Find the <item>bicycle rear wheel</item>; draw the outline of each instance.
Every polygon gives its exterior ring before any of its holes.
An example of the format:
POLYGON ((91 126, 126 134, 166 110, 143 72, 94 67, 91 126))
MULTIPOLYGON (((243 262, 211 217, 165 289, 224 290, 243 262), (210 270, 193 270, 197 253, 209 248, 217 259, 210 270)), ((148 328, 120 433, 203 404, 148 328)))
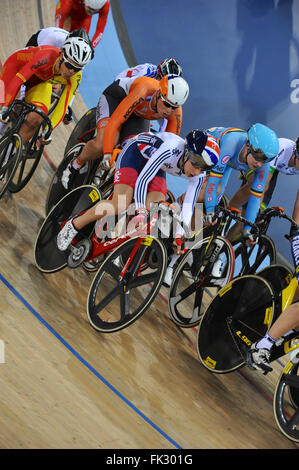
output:
POLYGON ((0 141, 0 199, 8 189, 9 191, 9 185, 16 171, 22 155, 22 140, 19 134, 12 134, 3 137, 0 141))
POLYGON ((90 287, 87 302, 87 316, 92 327, 101 332, 108 333, 118 331, 128 326, 138 319, 149 307, 158 293, 164 277, 167 260, 165 247, 159 239, 147 237, 141 243, 136 252, 130 265, 123 278, 120 275, 139 239, 133 238, 126 241, 112 252, 101 265, 90 287))
POLYGON ((279 429, 286 437, 295 442, 299 443, 299 353, 297 353, 284 369, 276 386, 273 403, 274 416, 279 429))
MULTIPOLYGON (((58 233, 61 229, 62 223, 69 218, 89 208, 95 204, 101 199, 101 195, 97 189, 90 185, 86 185, 75 189, 69 193, 53 208, 45 219, 39 231, 35 244, 34 252, 35 262, 39 270, 46 273, 50 273, 58 271, 62 269, 67 265, 67 261, 70 251, 63 252, 58 249, 56 243, 56 238, 58 233)), ((89 238, 94 230, 94 223, 88 225, 81 230, 76 239, 89 238)))
POLYGON ((76 145, 81 143, 85 143, 95 137, 96 125, 96 106, 86 112, 77 123, 74 128, 70 136, 66 145, 64 154, 65 158, 71 149, 76 145))
POLYGON ((266 235, 261 235, 257 243, 254 247, 248 247, 243 243, 233 243, 234 248, 235 252, 235 267, 236 265, 234 276, 235 277, 247 274, 254 274, 260 269, 276 263, 276 251, 275 246, 271 238, 266 235))
POLYGON ((246 275, 235 279, 225 287, 219 291, 204 314, 198 328, 197 343, 198 356, 202 364, 212 372, 221 373, 232 372, 245 364, 246 351, 251 344, 264 336, 272 321, 274 309, 273 290, 270 284, 265 280, 255 275, 246 275))
POLYGON ((233 249, 229 241, 224 238, 219 236, 212 243, 216 243, 219 250, 218 255, 221 255, 225 266, 220 277, 215 277, 211 274, 205 275, 202 273, 203 267, 202 261, 204 252, 205 251, 210 239, 206 238, 200 240, 187 252, 182 257, 174 273, 170 288, 168 305, 171 318, 179 327, 192 327, 197 325, 207 307, 220 288, 224 286, 231 280, 234 270, 234 254, 233 249))

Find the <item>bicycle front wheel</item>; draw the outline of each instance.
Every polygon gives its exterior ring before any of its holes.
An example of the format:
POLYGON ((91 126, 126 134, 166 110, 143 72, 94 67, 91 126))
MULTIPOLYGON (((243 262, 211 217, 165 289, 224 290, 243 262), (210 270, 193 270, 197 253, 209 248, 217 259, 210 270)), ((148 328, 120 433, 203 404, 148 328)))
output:
POLYGON ((243 243, 237 244, 233 244, 235 252, 235 267, 236 265, 234 276, 235 277, 247 274, 253 274, 262 269, 266 267, 276 263, 276 251, 275 246, 271 238, 266 235, 261 235, 258 240, 257 244, 252 247, 248 247, 243 243))
POLYGON ((22 140, 19 134, 11 134, 0 139, 0 199, 9 187, 11 181, 16 171, 22 155, 22 140))
POLYGON ((286 437, 295 442, 299 443, 299 353, 297 353, 293 359, 289 362, 283 371, 277 384, 274 396, 273 407, 275 419, 279 429, 286 437))
POLYGON ((218 253, 222 260, 224 267, 220 275, 216 277, 211 273, 204 275, 204 267, 200 260, 203 259, 203 254, 206 249, 210 239, 206 238, 200 240, 187 252, 182 257, 174 273, 170 289, 168 306, 171 318, 179 327, 193 327, 198 325, 203 314, 213 297, 217 294, 218 290, 224 286, 231 280, 234 270, 234 254, 233 249, 229 241, 220 236, 211 242, 217 245, 218 253))
POLYGON ((255 275, 246 275, 235 279, 225 287, 219 291, 204 314, 198 328, 197 343, 198 356, 202 364, 211 371, 217 373, 226 373, 234 371, 245 364, 246 353, 251 344, 263 337, 272 322, 274 310, 274 293, 270 284, 265 280, 255 275))
POLYGON ((101 332, 108 333, 118 331, 128 326, 138 319, 149 307, 154 300, 160 289, 165 273, 167 258, 165 247, 159 239, 148 237, 142 241, 132 259, 131 258, 132 251, 140 239, 136 238, 129 239, 113 251, 105 260, 98 271, 90 287, 87 302, 87 316, 92 327, 101 332), (124 275, 122 271, 129 261, 131 261, 124 275))

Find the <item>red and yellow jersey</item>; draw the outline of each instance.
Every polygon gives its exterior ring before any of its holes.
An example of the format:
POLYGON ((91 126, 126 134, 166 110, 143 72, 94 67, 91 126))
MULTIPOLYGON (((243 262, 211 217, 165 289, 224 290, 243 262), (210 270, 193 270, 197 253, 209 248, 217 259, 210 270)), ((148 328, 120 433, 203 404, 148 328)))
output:
MULTIPOLYGON (((55 21, 56 27, 65 28, 64 24, 66 19, 70 16, 71 22, 70 27, 70 31, 83 27, 88 34, 90 28, 92 16, 87 14, 83 4, 81 0, 59 0, 56 8, 55 15, 55 21)), ((103 34, 107 21, 110 5, 109 1, 107 0, 103 7, 99 11, 98 15, 98 19, 95 32, 92 39, 92 44, 95 48, 102 38, 103 34)))
POLYGON ((64 88, 54 112, 51 118, 53 127, 56 127, 63 118, 70 102, 81 81, 82 75, 81 71, 66 79, 59 75, 54 75, 54 68, 56 63, 59 59, 60 50, 51 46, 41 46, 37 47, 29 47, 17 51, 10 56, 3 65, 0 76, 2 83, 3 96, 0 97, 0 105, 9 106, 16 96, 22 84, 26 84, 26 91, 25 100, 39 107, 47 114, 50 106, 52 89, 52 83, 58 83, 64 85, 64 88))
MULTIPOLYGON (((104 154, 111 154, 115 143, 117 132, 133 112, 137 115, 147 120, 158 120, 164 118, 165 116, 156 112, 151 106, 151 100, 153 95, 159 88, 159 82, 155 79, 148 77, 140 77, 133 81, 131 86, 127 95, 117 107, 109 119, 104 131, 103 148, 104 154)), ((165 131, 178 135, 180 134, 182 122, 182 107, 178 107, 169 115, 167 117, 168 122, 165 131)))

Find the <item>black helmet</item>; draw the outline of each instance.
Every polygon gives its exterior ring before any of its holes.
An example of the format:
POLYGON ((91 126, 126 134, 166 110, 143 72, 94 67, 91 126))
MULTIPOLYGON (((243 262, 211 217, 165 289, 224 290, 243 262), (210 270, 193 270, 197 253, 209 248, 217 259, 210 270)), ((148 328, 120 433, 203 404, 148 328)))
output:
POLYGON ((165 75, 172 74, 181 76, 183 75, 181 66, 179 64, 174 58, 167 58, 160 62, 160 63, 157 68, 157 74, 159 79, 162 79, 165 75))
POLYGON ((70 38, 75 37, 79 37, 83 39, 90 45, 92 52, 91 61, 94 57, 94 49, 92 45, 92 43, 89 37, 84 28, 80 28, 75 30, 74 30, 68 34, 67 39, 70 38))

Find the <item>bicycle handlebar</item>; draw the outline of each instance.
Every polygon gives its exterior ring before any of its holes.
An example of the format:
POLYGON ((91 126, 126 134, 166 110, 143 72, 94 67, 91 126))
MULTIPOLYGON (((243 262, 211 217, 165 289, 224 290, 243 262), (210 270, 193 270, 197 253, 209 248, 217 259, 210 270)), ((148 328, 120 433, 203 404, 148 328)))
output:
POLYGON ((21 100, 14 100, 9 106, 7 110, 4 114, 3 117, 5 118, 9 117, 10 114, 13 110, 14 105, 18 105, 22 107, 22 110, 20 114, 24 114, 25 115, 30 112, 34 112, 40 115, 46 123, 48 127, 48 128, 44 136, 45 140, 49 138, 52 132, 53 128, 50 118, 40 109, 34 105, 31 104, 21 100))
POLYGON ((243 217, 236 212, 230 210, 220 206, 217 206, 215 210, 215 216, 220 218, 221 220, 221 213, 223 213, 223 215, 228 216, 232 219, 236 220, 243 223, 243 224, 251 226, 253 230, 254 234, 259 234, 260 230, 256 223, 253 223, 243 217))

